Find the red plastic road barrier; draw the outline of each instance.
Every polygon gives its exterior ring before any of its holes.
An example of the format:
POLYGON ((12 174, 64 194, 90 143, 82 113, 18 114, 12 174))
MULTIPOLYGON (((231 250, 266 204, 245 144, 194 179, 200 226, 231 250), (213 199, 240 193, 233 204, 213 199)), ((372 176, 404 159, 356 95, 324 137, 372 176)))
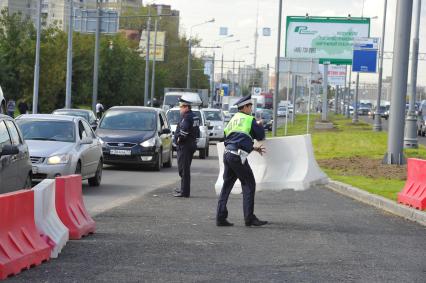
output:
POLYGON ((82 197, 82 180, 81 175, 68 175, 70 176, 56 177, 56 208, 59 218, 69 230, 69 239, 79 239, 82 237, 95 232, 96 226, 95 221, 90 216, 86 210, 82 197))
POLYGON ((23 190, 4 194, 0 194, 0 280, 7 278, 9 276, 17 274, 23 269, 27 269, 33 266, 39 265, 50 258, 51 248, 40 236, 35 225, 34 214, 34 192, 30 190, 23 190))
POLYGON ((417 159, 413 158, 409 158, 407 162, 407 180, 405 185, 402 191, 398 193, 398 202, 404 204, 411 206, 417 209, 424 210, 426 207, 426 160, 417 159))

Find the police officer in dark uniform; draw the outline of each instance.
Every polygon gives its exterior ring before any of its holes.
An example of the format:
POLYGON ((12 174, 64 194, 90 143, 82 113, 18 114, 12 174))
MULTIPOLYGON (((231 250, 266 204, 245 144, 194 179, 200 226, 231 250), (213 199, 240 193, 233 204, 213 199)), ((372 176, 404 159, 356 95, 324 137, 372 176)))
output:
POLYGON ((179 174, 181 178, 181 185, 180 189, 176 189, 175 197, 179 197, 190 198, 190 181, 191 177, 190 173, 190 169, 194 153, 197 147, 196 140, 200 136, 199 129, 200 121, 198 117, 194 115, 191 109, 191 102, 185 99, 185 94, 179 100, 179 104, 181 117, 174 135, 174 143, 176 144, 177 152, 177 158, 179 174))
POLYGON ((254 139, 259 141, 265 139, 265 134, 263 126, 256 121, 252 115, 252 103, 251 96, 247 96, 242 98, 235 104, 238 108, 239 112, 235 114, 228 124, 225 129, 225 142, 223 186, 219 197, 217 210, 216 223, 217 226, 233 226, 233 223, 227 222, 228 211, 226 207, 229 195, 237 179, 239 179, 241 183, 243 195, 243 205, 245 224, 247 226, 261 226, 267 224, 267 221, 261 221, 254 215, 255 179, 247 158, 250 152, 254 150, 262 155, 266 150, 262 147, 254 147, 254 139))

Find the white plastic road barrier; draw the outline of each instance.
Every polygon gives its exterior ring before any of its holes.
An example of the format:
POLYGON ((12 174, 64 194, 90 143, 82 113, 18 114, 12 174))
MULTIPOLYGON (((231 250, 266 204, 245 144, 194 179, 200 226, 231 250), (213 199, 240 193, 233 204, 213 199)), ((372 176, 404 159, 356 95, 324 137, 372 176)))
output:
MULTIPOLYGON (((293 136, 273 138, 267 139, 261 143, 266 147, 266 153, 262 156, 258 153, 253 151, 248 157, 248 161, 253 171, 256 182, 256 191, 269 190, 277 191, 286 189, 301 190, 305 190, 317 185, 328 183, 328 177, 320 168, 315 159, 310 135, 293 136)), ((220 171, 215 187, 216 194, 220 194, 223 183, 223 179, 224 167, 223 163, 224 143, 217 143, 220 171)), ((241 183, 237 180, 232 191, 235 194, 241 193, 241 183)))
POLYGON ((55 204, 55 179, 45 179, 33 188, 35 196, 35 220, 36 226, 42 236, 49 239, 54 242, 54 246, 52 250, 51 257, 56 259, 69 238, 69 232, 67 228, 58 217, 55 204))

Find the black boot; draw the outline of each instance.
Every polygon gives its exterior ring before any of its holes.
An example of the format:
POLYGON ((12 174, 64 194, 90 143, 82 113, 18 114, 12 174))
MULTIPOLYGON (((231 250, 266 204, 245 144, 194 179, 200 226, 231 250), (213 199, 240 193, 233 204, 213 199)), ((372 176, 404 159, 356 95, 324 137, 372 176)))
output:
POLYGON ((269 222, 260 220, 255 216, 253 216, 250 221, 245 221, 245 226, 262 226, 268 223, 269 222))
POLYGON ((233 226, 234 224, 229 222, 225 219, 217 219, 216 222, 216 226, 221 226, 226 227, 233 226))

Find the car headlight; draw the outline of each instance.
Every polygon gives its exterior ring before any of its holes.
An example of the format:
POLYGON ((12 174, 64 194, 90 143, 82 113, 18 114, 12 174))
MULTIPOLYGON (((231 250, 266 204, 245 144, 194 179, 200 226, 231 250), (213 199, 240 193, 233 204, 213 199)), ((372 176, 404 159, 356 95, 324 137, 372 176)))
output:
POLYGON ((69 162, 70 156, 71 155, 65 154, 61 155, 57 155, 49 157, 47 161, 47 164, 52 165, 61 164, 65 164, 69 162))
POLYGON ((222 128, 222 126, 218 125, 214 127, 216 128, 214 129, 221 130, 222 128))
POLYGON ((101 145, 104 145, 106 143, 100 138, 98 138, 99 141, 101 145))
POLYGON ((156 143, 156 139, 157 138, 153 137, 139 144, 143 147, 154 147, 156 143))

